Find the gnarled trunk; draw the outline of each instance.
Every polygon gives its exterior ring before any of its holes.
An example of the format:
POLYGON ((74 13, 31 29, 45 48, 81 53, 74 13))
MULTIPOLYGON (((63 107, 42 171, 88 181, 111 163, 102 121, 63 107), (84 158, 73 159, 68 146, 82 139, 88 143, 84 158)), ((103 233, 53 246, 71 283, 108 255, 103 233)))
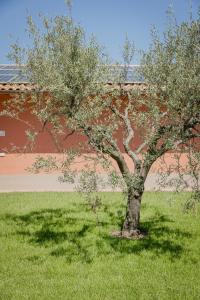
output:
POLYGON ((131 183, 127 183, 128 195, 126 213, 125 219, 123 225, 122 231, 125 232, 129 232, 130 234, 135 232, 139 232, 140 218, 140 214, 141 200, 144 190, 144 185, 145 179, 143 178, 139 178, 141 179, 135 183, 137 184, 131 183))

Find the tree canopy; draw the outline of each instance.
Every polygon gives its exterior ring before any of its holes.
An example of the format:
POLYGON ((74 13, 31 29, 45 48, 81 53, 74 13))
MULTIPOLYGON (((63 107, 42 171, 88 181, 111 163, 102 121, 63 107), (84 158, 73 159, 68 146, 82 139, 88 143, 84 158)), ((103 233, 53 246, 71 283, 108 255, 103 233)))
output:
MULTIPOLYGON (((195 145, 199 137, 200 107, 200 18, 179 24, 171 23, 161 39, 154 30, 150 48, 143 56, 139 69, 139 76, 143 78, 144 84, 140 85, 134 84, 130 87, 124 84, 127 69, 134 53, 133 44, 126 40, 124 51, 124 68, 123 73, 116 77, 112 84, 107 84, 109 80, 109 68, 105 63, 101 49, 93 39, 87 40, 83 29, 74 23, 71 17, 60 16, 51 21, 43 19, 45 33, 40 33, 30 17, 28 21, 30 35, 33 41, 33 48, 23 50, 17 46, 13 46, 13 57, 17 63, 21 63, 21 53, 25 54, 26 64, 25 69, 31 81, 35 86, 35 91, 32 96, 33 110, 37 117, 45 123, 50 122, 58 133, 67 127, 74 131, 78 131, 87 137, 89 146, 98 154, 99 159, 110 157, 117 163, 126 187, 127 195, 127 206, 125 218, 122 228, 122 234, 130 236, 140 234, 139 228, 140 216, 140 206, 146 178, 153 163, 167 151, 183 147, 186 151, 191 139, 195 145), (129 169, 123 154, 127 154, 133 162, 134 172, 129 169), (140 134, 141 142, 135 147, 136 130, 140 134), (122 140, 116 139, 116 133, 119 129, 122 133, 122 140), (62 117, 64 123, 59 122, 62 117)), ((69 169, 63 168, 63 173, 69 169)))

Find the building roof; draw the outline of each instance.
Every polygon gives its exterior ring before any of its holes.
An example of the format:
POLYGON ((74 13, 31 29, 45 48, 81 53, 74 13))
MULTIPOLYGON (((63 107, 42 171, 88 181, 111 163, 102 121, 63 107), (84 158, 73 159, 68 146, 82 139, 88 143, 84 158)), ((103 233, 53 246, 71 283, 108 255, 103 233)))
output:
POLYGON ((12 83, 8 82, 4 83, 3 82, 1 83, 0 81, 0 93, 4 93, 21 92, 32 91, 34 90, 34 86, 32 84, 28 83, 16 83, 10 82, 12 83))
MULTIPOLYGON (((34 90, 34 85, 30 83, 26 75, 23 71, 23 66, 13 65, 0 64, 0 92, 20 92, 30 91, 34 90)), ((144 81, 137 76, 138 65, 131 65, 125 68, 124 65, 109 65, 109 69, 107 83, 110 84, 115 84, 121 80, 120 78, 123 78, 123 83, 128 87, 137 84, 141 85, 144 81)))

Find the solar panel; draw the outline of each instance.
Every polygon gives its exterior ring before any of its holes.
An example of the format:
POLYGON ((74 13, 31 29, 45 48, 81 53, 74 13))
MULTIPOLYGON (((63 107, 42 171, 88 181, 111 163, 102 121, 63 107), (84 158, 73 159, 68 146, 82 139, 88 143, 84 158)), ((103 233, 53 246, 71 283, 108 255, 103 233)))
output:
MULTIPOLYGON (((137 71, 138 71, 139 66, 137 65, 126 66, 122 65, 108 65, 109 70, 107 75, 105 81, 116 83, 117 82, 131 83, 136 82, 143 82, 144 80, 139 76, 137 71)), ((21 83, 28 82, 28 80, 24 72, 23 71, 23 66, 20 67, 16 65, 0 65, 0 83, 7 83, 11 82, 16 83, 21 83)))
POLYGON ((13 76, 11 75, 0 75, 0 82, 7 83, 5 82, 10 82, 11 81, 13 76))
POLYGON ((19 67, 18 65, 10 64, 0 64, 0 69, 10 69, 10 70, 22 68, 24 67, 19 67))
POLYGON ((123 66, 125 65, 112 65, 108 66, 109 70, 108 75, 107 74, 108 78, 107 80, 110 82, 118 82, 124 83, 142 82, 144 81, 138 72, 139 66, 137 65, 123 66))
POLYGON ((6 83, 10 82, 17 83, 27 82, 28 81, 23 71, 23 67, 20 67, 16 65, 0 65, 0 82, 2 83, 6 83))
POLYGON ((12 70, 4 69, 0 69, 0 75, 17 75, 15 74, 19 71, 15 69, 15 70, 10 69, 12 70))

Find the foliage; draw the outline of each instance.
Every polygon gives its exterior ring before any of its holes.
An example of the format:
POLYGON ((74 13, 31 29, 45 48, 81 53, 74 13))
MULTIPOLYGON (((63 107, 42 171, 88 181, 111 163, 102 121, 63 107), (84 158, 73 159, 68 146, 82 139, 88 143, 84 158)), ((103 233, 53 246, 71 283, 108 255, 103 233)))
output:
POLYGON ((173 153, 171 156, 173 159, 170 165, 166 162, 164 158, 160 161, 159 177, 157 183, 159 190, 163 188, 167 188, 170 190, 176 191, 177 193, 184 190, 187 191, 191 191, 190 197, 187 200, 184 207, 185 212, 191 211, 195 212, 197 207, 200 200, 200 193, 199 195, 200 187, 200 156, 199 147, 200 147, 199 143, 192 143, 190 140, 187 146, 187 153, 184 146, 181 150, 180 148, 178 153, 173 153))
MULTIPOLYGON (((111 158, 116 162, 125 184, 128 198, 125 227, 130 231, 138 228, 140 216, 140 204, 146 178, 153 163, 165 153, 174 150, 178 151, 181 146, 187 151, 189 141, 195 143, 199 136, 200 110, 200 46, 199 42, 200 22, 200 17, 181 24, 171 23, 161 40, 155 30, 152 34, 152 44, 149 50, 144 54, 139 71, 139 76, 143 78, 145 83, 141 85, 133 85, 132 89, 125 85, 127 69, 133 57, 135 46, 126 39, 123 53, 124 61, 124 70, 120 77, 120 81, 107 86, 108 77, 108 68, 104 64, 100 49, 93 39, 86 43, 84 31, 80 26, 75 25, 71 17, 62 17, 57 17, 51 22, 45 18, 43 19, 45 34, 39 32, 30 17, 28 21, 29 31, 33 41, 32 49, 24 50, 26 61, 25 69, 31 81, 35 86, 35 91, 32 96, 33 110, 37 117, 44 122, 44 127, 49 122, 53 127, 55 137, 64 132, 67 127, 86 136, 88 140, 87 151, 93 150, 98 154, 97 158, 111 158), (124 152, 129 156, 134 166, 134 172, 130 171, 122 153, 124 152), (141 137, 140 143, 136 144, 136 131, 141 137), (116 135, 121 131, 121 138, 116 139, 116 135)), ((13 48, 13 57, 19 62, 20 54, 24 53, 16 44, 13 48)), ((70 178, 64 169, 64 178, 70 178)), ((86 192, 90 186, 89 180, 86 192)))

